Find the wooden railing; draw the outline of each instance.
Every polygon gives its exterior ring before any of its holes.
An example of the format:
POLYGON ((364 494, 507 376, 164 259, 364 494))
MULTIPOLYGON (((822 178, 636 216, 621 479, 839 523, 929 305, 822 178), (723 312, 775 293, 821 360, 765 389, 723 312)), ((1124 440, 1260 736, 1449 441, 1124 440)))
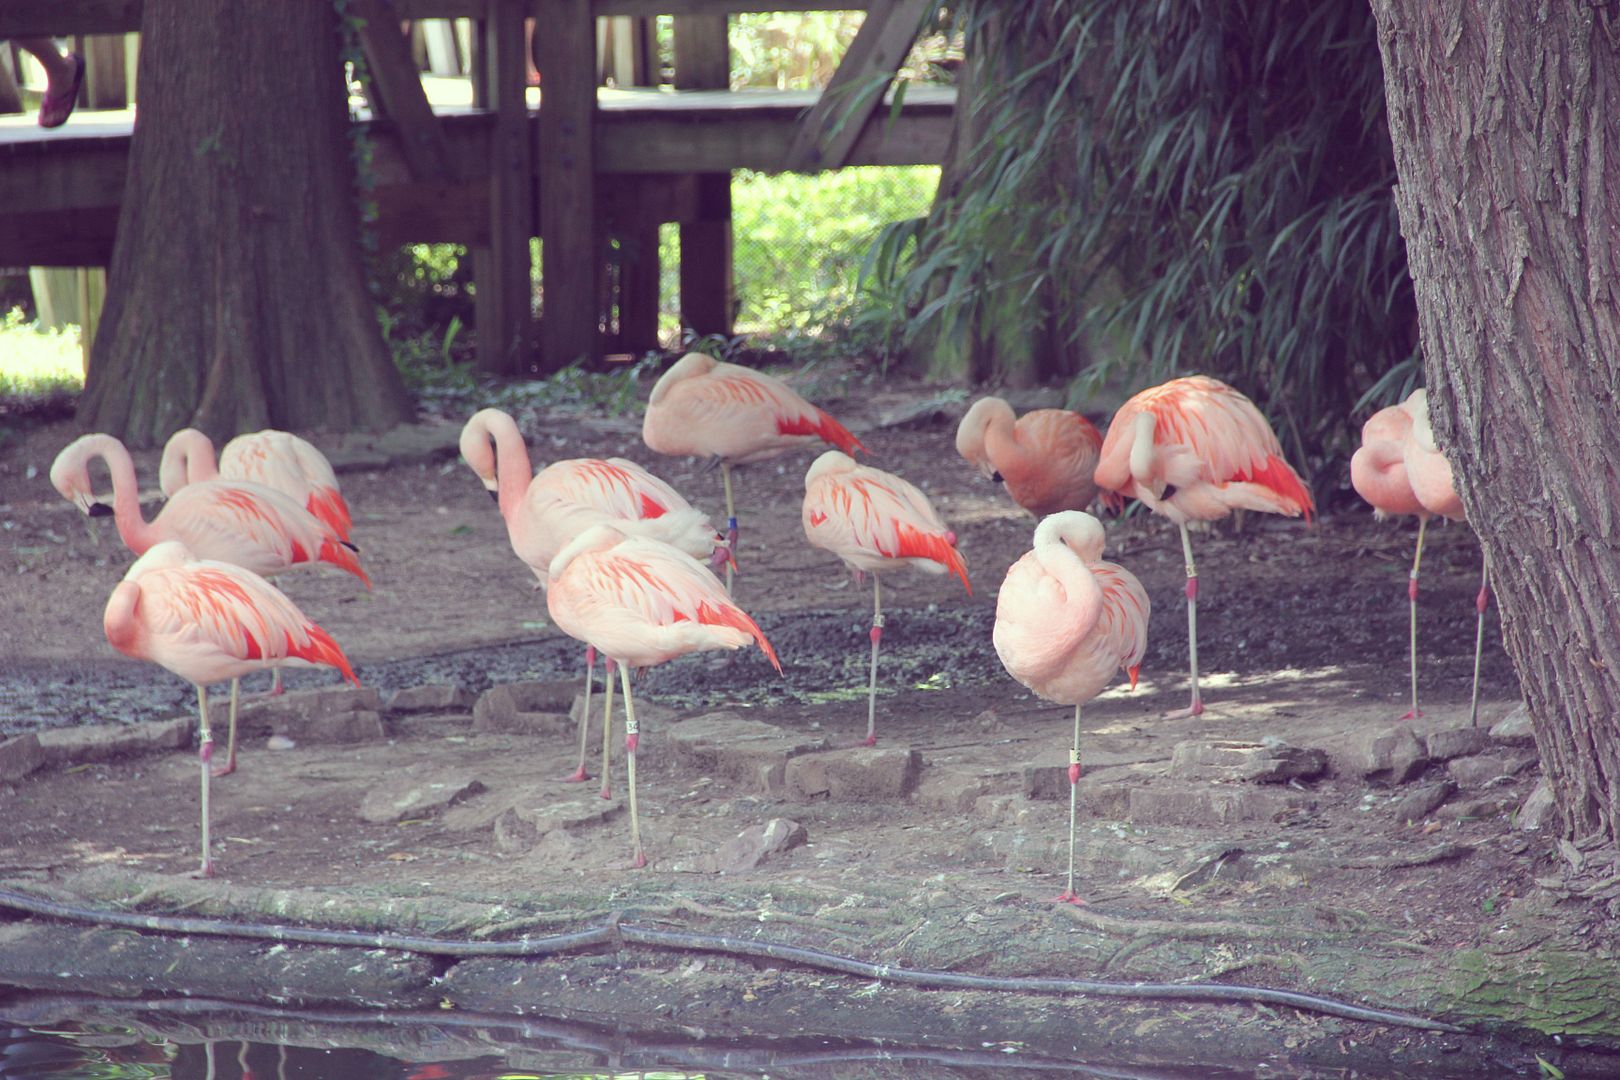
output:
MULTIPOLYGON (((655 346, 657 327, 657 226, 671 220, 682 225, 682 322, 700 333, 731 331, 729 172, 735 168, 812 170, 851 164, 939 163, 948 140, 955 95, 945 89, 910 94, 893 120, 871 94, 852 117, 846 105, 860 95, 838 91, 893 72, 911 41, 927 1, 708 0, 350 0, 368 24, 365 40, 376 102, 374 178, 382 242, 456 241, 473 248, 481 366, 492 371, 521 371, 534 353, 529 238, 542 236, 544 313, 539 325, 539 357, 547 369, 609 350, 632 352, 655 346), (826 94, 729 93, 727 12, 868 8, 868 18, 826 94), (613 93, 598 88, 596 18, 676 15, 676 92, 613 93), (474 18, 474 108, 432 107, 400 35, 387 30, 401 18, 474 18), (539 18, 536 46, 544 79, 544 108, 527 105, 524 19, 539 18), (608 236, 653 262, 619 271, 615 293, 603 287, 608 236)), ((54 133, 19 124, 0 127, 0 264, 102 264, 108 259, 120 204, 130 134, 128 121, 103 125, 80 116, 54 133)), ((141 0, 0 0, 0 37, 131 31, 139 27, 141 0)))

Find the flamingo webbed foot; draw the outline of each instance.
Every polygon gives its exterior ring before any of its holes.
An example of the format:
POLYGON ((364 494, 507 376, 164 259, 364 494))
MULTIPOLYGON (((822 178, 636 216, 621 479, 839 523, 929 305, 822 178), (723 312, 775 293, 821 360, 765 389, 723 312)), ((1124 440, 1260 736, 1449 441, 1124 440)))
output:
POLYGON ((574 773, 562 779, 563 783, 578 783, 587 781, 590 777, 582 763, 574 773))
POLYGON ((875 733, 868 735, 865 739, 856 744, 857 746, 871 747, 876 746, 877 740, 875 733))
POLYGON ((1066 889, 1064 892, 1055 897, 1050 898, 1048 902, 1055 903, 1068 903, 1077 906, 1087 906, 1087 901, 1074 892, 1066 889))
POLYGON ((1407 721, 1411 721, 1415 719, 1423 717, 1425 714, 1420 710, 1417 709, 1407 710, 1407 712, 1398 718, 1398 722, 1407 721))
POLYGON ((1188 707, 1167 712, 1162 715, 1162 719, 1168 720, 1194 718, 1201 716, 1205 711, 1205 706, 1201 699, 1192 702, 1188 707))
POLYGON ((609 800, 612 798, 611 789, 606 785, 599 791, 599 797, 604 800, 609 800))
POLYGON ((195 879, 209 879, 215 877, 215 870, 212 860, 205 860, 197 870, 191 872, 188 876, 195 879))
POLYGON ((235 772, 237 768, 237 764, 235 756, 228 758, 224 765, 212 771, 211 775, 216 778, 227 776, 235 772))

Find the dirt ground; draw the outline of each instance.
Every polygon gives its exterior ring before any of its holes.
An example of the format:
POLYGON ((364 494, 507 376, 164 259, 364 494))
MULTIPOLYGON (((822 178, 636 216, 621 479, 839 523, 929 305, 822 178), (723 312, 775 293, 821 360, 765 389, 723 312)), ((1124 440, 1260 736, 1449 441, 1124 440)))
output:
MULTIPOLYGON (((952 410, 904 427, 882 422, 938 390, 850 385, 822 402, 867 442, 873 463, 920 484, 958 534, 975 586, 970 599, 953 580, 908 573, 887 578, 878 749, 918 751, 900 788, 743 782, 664 749, 691 718, 720 710, 844 754, 864 727, 869 593, 802 537, 797 516, 808 451, 738 472, 742 572, 736 595, 772 637, 787 670, 779 680, 757 654, 688 657, 642 677, 637 692, 673 711, 645 727, 640 802, 650 867, 630 870, 624 806, 559 779, 573 770, 573 734, 475 730, 466 704, 420 713, 380 712, 384 738, 270 751, 260 732, 244 741, 241 771, 214 784, 214 821, 222 881, 233 888, 430 896, 520 908, 566 894, 576 914, 647 904, 697 925, 776 923, 787 934, 919 966, 1119 979, 1197 979, 1289 987, 1433 1015, 1502 1022, 1515 1031, 1591 1033, 1553 1008, 1543 1017, 1479 1004, 1524 943, 1571 942, 1595 956, 1613 956, 1613 930, 1603 909, 1536 884, 1559 874, 1553 838, 1514 826, 1540 775, 1526 742, 1470 742, 1461 757, 1417 763, 1406 783, 1359 768, 1374 736, 1398 732, 1407 692, 1406 579, 1415 529, 1336 496, 1313 524, 1256 517, 1197 536, 1200 653, 1210 711, 1197 721, 1160 718, 1187 699, 1182 559, 1173 528, 1142 515, 1110 523, 1109 555, 1143 579, 1154 609, 1139 689, 1114 688, 1085 710, 1079 877, 1087 908, 1051 904, 1065 869, 1070 710, 1035 700, 1002 672, 988 643, 997 587, 1008 565, 1028 547, 1034 522, 954 455, 952 410), (1243 782, 1212 767, 1171 766, 1178 746, 1271 740, 1325 752, 1326 774, 1285 783, 1243 782), (403 782, 462 784, 462 797, 403 820, 364 821, 366 794, 403 782), (808 841, 746 867, 721 850, 742 832, 778 817, 803 825, 808 841), (569 816, 568 827, 519 837, 510 812, 528 807, 569 816), (1431 808, 1400 801, 1420 789, 1440 795, 1431 808)), ((456 458, 441 455, 342 473, 372 591, 333 571, 283 578, 288 593, 343 644, 366 685, 386 691, 451 681, 476 696, 503 682, 575 678, 579 651, 545 624, 544 605, 482 486, 456 458)), ((0 561, 6 617, 0 624, 0 734, 185 714, 192 692, 172 676, 123 661, 101 637, 100 610, 128 560, 108 522, 87 522, 48 486, 50 459, 74 432, 61 425, 34 429, 0 449, 0 561)), ((196 757, 180 751, 41 770, 0 789, 0 882, 74 890, 110 867, 164 881, 196 865, 196 757)), ((1466 526, 1433 529, 1422 566, 1420 736, 1467 726, 1480 549, 1466 526)), ((656 458, 639 443, 639 417, 528 416, 536 462, 575 456, 633 456, 720 518, 720 476, 696 461, 656 458)), ((1519 696, 1492 608, 1485 623, 1482 726, 1502 720, 1519 696)), ((141 478, 155 489, 155 455, 139 454, 141 478)))

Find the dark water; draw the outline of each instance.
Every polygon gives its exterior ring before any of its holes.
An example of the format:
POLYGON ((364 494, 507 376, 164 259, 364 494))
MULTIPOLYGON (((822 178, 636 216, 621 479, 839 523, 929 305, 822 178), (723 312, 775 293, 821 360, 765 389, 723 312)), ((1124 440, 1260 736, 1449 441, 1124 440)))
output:
POLYGON ((1007 1043, 972 1048, 784 1039, 749 1043, 706 1038, 639 1038, 600 1028, 536 1018, 486 1017, 459 1013, 287 1012, 187 999, 167 1002, 131 1002, 85 997, 34 997, 0 988, 0 1080, 73 1077, 125 1080, 515 1080, 588 1077, 703 1078, 939 1077, 945 1080, 1058 1075, 1174 1080, 1306 1074, 1188 1064, 1159 1066, 1119 1061, 1050 1058, 1007 1043))

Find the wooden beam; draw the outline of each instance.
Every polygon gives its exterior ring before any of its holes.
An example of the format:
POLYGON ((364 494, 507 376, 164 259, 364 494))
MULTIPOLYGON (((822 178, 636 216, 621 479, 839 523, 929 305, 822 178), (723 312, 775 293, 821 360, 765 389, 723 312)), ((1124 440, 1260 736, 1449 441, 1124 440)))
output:
POLYGON ((532 269, 529 242, 535 227, 531 132, 526 101, 526 49, 523 23, 531 5, 525 0, 491 0, 488 19, 482 22, 480 65, 486 78, 481 93, 482 104, 494 113, 488 143, 488 246, 474 252, 479 367, 486 372, 511 375, 524 371, 528 365, 528 343, 531 332, 532 269))
POLYGON ((933 7, 935 0, 896 0, 892 3, 873 7, 817 102, 804 119, 782 166, 786 170, 807 171, 843 167, 868 121, 884 99, 885 93, 910 49, 926 13, 933 7))
POLYGON ((595 0, 595 9, 598 16, 630 15, 648 17, 663 15, 724 15, 728 14, 786 11, 863 10, 870 6, 872 0, 756 0, 595 0))
MULTIPOLYGON (((692 179, 698 214, 680 223, 680 305, 682 325, 700 335, 717 334, 730 337, 733 325, 734 295, 730 171, 707 172, 692 179)), ((674 80, 677 89, 728 88, 730 79, 729 17, 723 14, 678 16, 673 20, 674 80)))
POLYGON ((38 0, 0 0, 0 39, 26 37, 64 37, 81 34, 122 33, 139 31, 143 0, 62 0, 58 2, 42 2, 38 0))
POLYGON ((597 233, 593 122, 596 111, 595 22, 590 0, 536 0, 532 10, 541 21, 536 36, 543 87, 543 106, 539 112, 537 172, 539 182, 543 304, 541 322, 542 366, 552 372, 581 359, 593 361, 600 355, 598 282, 605 255, 597 233))
POLYGON ((392 0, 349 0, 351 12, 362 21, 358 35, 367 60, 368 76, 367 90, 378 108, 396 128, 404 153, 416 178, 425 182, 447 182, 454 177, 454 168, 445 137, 423 90, 420 76, 392 0))

